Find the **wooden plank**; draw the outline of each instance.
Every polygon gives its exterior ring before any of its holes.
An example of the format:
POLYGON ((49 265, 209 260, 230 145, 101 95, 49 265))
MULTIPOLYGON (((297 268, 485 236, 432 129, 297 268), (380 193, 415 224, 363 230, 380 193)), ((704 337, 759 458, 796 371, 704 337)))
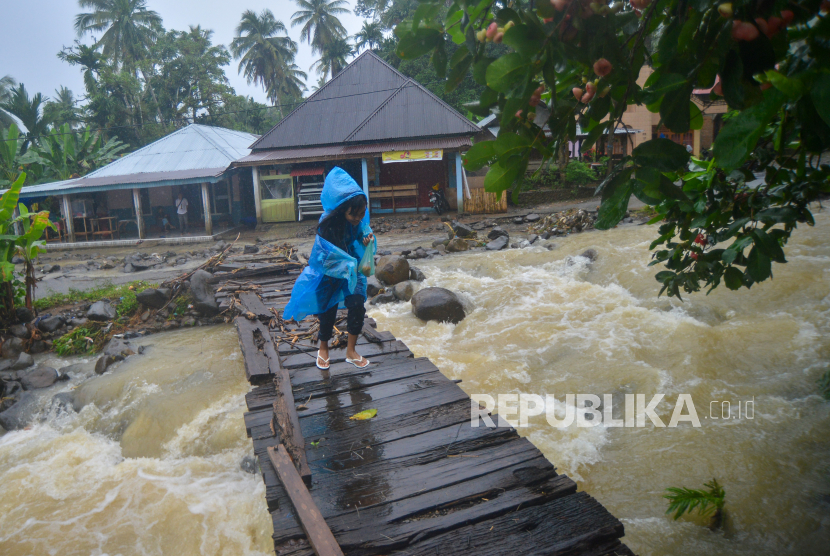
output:
MULTIPOLYGON (((286 337, 279 329, 272 331, 272 336, 278 344, 277 347, 280 356, 284 358, 288 356, 304 352, 309 353, 315 353, 319 348, 318 343, 309 339, 299 339, 296 344, 292 344, 290 340, 281 339, 286 337)), ((397 339, 389 332, 376 333, 376 337, 379 338, 379 342, 373 342, 369 339, 361 334, 357 339, 356 346, 364 346, 373 343, 380 343, 384 342, 391 343, 397 339)))
MULTIPOLYGON (((395 361, 396 364, 389 364, 382 366, 370 365, 368 369, 360 369, 347 365, 356 372, 346 372, 332 376, 328 380, 324 379, 312 382, 297 384, 296 377, 292 377, 293 389, 296 400, 307 406, 306 402, 309 396, 316 398, 362 389, 367 387, 410 378, 439 371, 427 358, 415 359, 409 358, 395 361)), ((271 406, 276 395, 273 384, 266 384, 253 389, 246 396, 246 401, 249 411, 253 411, 271 406)))
MULTIPOLYGON (((407 346, 399 340, 384 342, 381 344, 365 344, 361 351, 361 355, 371 360, 376 355, 384 354, 408 350, 407 346)), ((290 355, 282 360, 282 366, 288 369, 293 369, 316 365, 316 357, 312 354, 304 352, 293 355, 290 355)), ((337 363, 345 361, 346 357, 346 348, 330 349, 330 363, 337 363)))
MULTIPOLYGON (((342 362, 331 364, 327 371, 321 370, 314 366, 295 369, 291 371, 292 383, 296 387, 302 386, 307 383, 331 380, 335 376, 348 376, 357 373, 358 375, 367 372, 367 369, 359 369, 348 363, 342 362)), ((377 355, 371 358, 372 363, 369 367, 369 372, 391 366, 395 366, 415 360, 414 356, 410 351, 407 350, 377 355)), ((424 358, 419 358, 419 360, 424 360, 424 358)))
POLYGON ((307 539, 318 556, 342 556, 342 551, 313 500, 284 447, 280 445, 277 449, 269 448, 268 455, 291 501, 307 539))
POLYGON ((258 321, 250 321, 242 317, 237 317, 234 321, 237 328, 239 343, 242 352, 247 380, 253 384, 260 384, 270 379, 279 367, 279 360, 267 327, 258 321))
MULTIPOLYGON (((368 464, 329 473, 316 473, 313 493, 322 493, 316 499, 321 512, 327 518, 355 510, 353 506, 360 503, 362 509, 403 499, 426 492, 434 492, 461 482, 472 480, 503 468, 525 462, 531 466, 542 461, 543 455, 525 438, 516 438, 494 446, 485 445, 486 449, 466 454, 479 457, 452 457, 436 452, 424 457, 420 454, 389 460, 381 459, 368 464)), ((276 532, 290 527, 290 522, 282 523, 286 515, 280 514, 274 520, 276 532)), ((274 493, 279 503, 279 493, 274 493)))
POLYGON ((289 374, 286 368, 279 366, 275 373, 274 382, 276 395, 273 404, 273 419, 274 429, 279 435, 283 444, 295 465, 299 474, 305 483, 310 485, 312 480, 311 471, 307 462, 305 450, 305 441, 302 433, 296 408, 289 374))
POLYGON ((253 292, 243 292, 238 295, 240 301, 247 310, 261 319, 266 319, 270 320, 273 316, 269 308, 265 306, 259 296, 253 292))

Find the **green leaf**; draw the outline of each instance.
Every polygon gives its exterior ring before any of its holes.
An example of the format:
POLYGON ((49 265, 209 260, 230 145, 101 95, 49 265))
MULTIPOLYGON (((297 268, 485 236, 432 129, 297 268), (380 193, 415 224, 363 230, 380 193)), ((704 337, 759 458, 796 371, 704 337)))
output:
POLYGON ((660 115, 665 126, 672 131, 676 133, 686 133, 690 128, 690 115, 689 100, 692 90, 691 86, 686 86, 666 93, 660 106, 660 115))
POLYGON ((499 193, 511 187, 516 180, 523 174, 525 165, 520 163, 515 163, 504 167, 499 161, 490 166, 484 181, 485 191, 499 193))
POLYGON ((595 229, 606 230, 612 228, 617 225, 624 216, 628 208, 628 204, 631 196, 631 182, 629 181, 624 184, 616 188, 610 198, 603 202, 600 206, 597 219, 594 224, 595 229))
POLYGON ((755 241, 755 244, 765 256, 776 262, 783 263, 787 262, 782 248, 778 241, 769 235, 764 230, 758 229, 751 231, 755 241))
POLYGON ((518 52, 530 58, 537 54, 540 50, 543 42, 545 40, 545 36, 538 33, 536 29, 524 24, 518 24, 507 30, 504 35, 503 42, 518 52))
POLYGON ((415 59, 429 52, 438 46, 443 40, 442 33, 435 29, 425 28, 418 28, 402 36, 398 44, 396 51, 399 56, 404 59, 415 59))
MULTIPOLYGON (((432 61, 435 71, 439 78, 443 79, 446 77, 447 57, 446 50, 443 43, 439 43, 439 47, 434 50, 432 57, 432 61)), ((459 49, 459 51, 469 52, 466 49, 459 49)))
POLYGON ((756 282, 760 282, 765 280, 771 276, 771 262, 769 257, 762 253, 758 246, 754 246, 750 252, 747 261, 747 272, 752 279, 756 282))
POLYGON ((350 417, 350 420, 367 420, 372 418, 377 415, 377 409, 367 409, 356 414, 350 417))
POLYGON ((798 212, 796 209, 789 207, 773 207, 762 211, 757 214, 756 219, 766 224, 788 223, 796 221, 798 216, 798 212))
POLYGON ((495 151, 501 163, 511 158, 511 157, 528 155, 531 143, 529 140, 516 134, 501 130, 495 143, 495 151))
POLYGON ((776 114, 784 102, 784 95, 775 89, 768 89, 765 94, 762 102, 743 111, 735 117, 728 120, 712 146, 716 164, 726 170, 733 170, 741 166, 753 151, 758 140, 768 124, 776 114))
POLYGON ((478 170, 489 163, 496 156, 495 147, 495 141, 482 141, 473 145, 463 156, 463 160, 465 168, 472 171, 478 170))
POLYGON ((486 85, 486 71, 489 66, 495 59, 490 57, 483 57, 473 65, 473 70, 472 74, 474 79, 478 84, 482 85, 486 85))
POLYGON ((803 85, 798 79, 791 79, 787 77, 775 70, 768 70, 764 73, 771 84, 789 98, 794 100, 799 98, 803 93, 803 85))
POLYGON ((734 267, 728 267, 724 273, 724 278, 726 286, 731 290, 738 290, 743 284, 743 273, 738 269, 734 267))
POLYGON ((635 162, 638 166, 645 167, 651 167, 660 171, 676 171, 685 168, 690 156, 685 147, 665 138, 655 138, 641 144, 635 148, 632 152, 635 162))
POLYGON ((458 87, 468 75, 469 69, 473 62, 473 58, 469 51, 465 48, 459 48, 454 54, 450 63, 451 68, 449 74, 448 79, 445 85, 445 91, 450 92, 458 87))
POLYGON ((487 84, 490 88, 499 92, 508 93, 523 85, 530 68, 529 60, 523 55, 517 53, 513 53, 502 56, 489 65, 486 71, 486 78, 487 84))
POLYGON ((810 94, 812 98, 815 108, 825 123, 830 126, 830 74, 825 73, 818 76, 815 80, 810 94))
POLYGON ((695 102, 691 101, 689 102, 690 120, 690 129, 694 130, 698 130, 702 129, 704 122, 703 114, 700 109, 695 102))
POLYGON ((731 237, 735 235, 744 225, 750 221, 750 217, 743 217, 736 220, 731 224, 721 233, 720 237, 722 241, 731 237))

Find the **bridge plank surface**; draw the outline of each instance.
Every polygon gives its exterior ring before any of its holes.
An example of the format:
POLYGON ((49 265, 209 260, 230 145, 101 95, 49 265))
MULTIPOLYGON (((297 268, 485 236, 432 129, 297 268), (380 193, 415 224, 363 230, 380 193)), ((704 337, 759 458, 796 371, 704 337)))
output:
POLYGON ((294 494, 280 478, 271 455, 285 451, 279 428, 273 424, 277 387, 272 378, 281 375, 284 399, 289 388, 303 450, 313 478, 305 493, 336 545, 347 555, 483 555, 546 554, 592 556, 634 556, 622 542, 623 525, 568 477, 560 474, 535 446, 494 414, 498 427, 471 427, 471 399, 426 358, 416 358, 405 344, 367 318, 358 343, 358 351, 373 363, 363 370, 345 363, 345 348, 331 348, 331 368, 322 371, 315 366, 316 345, 308 333, 317 330, 314 317, 298 322, 280 320, 298 272, 268 276, 260 265, 248 272, 243 266, 232 266, 240 279, 221 277, 217 299, 228 307, 234 296, 263 321, 238 326, 247 376, 254 387, 246 396, 245 424, 262 472, 267 509, 271 512, 275 552, 280 555, 314 555, 314 542, 294 502, 294 494), (376 417, 358 422, 349 418, 366 409, 377 409, 376 417), (255 333, 274 341, 243 341, 242 335, 255 333), (293 345, 283 338, 304 335, 293 345))

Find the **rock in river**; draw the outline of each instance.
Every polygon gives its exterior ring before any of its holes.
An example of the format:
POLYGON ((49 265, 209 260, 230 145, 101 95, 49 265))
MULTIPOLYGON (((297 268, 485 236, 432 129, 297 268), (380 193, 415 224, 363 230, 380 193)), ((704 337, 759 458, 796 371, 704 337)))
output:
POLYGON ((486 250, 500 250, 506 248, 509 242, 509 237, 505 235, 503 236, 498 236, 490 242, 486 244, 486 250))
POLYGON ((414 287, 412 281, 406 281, 396 284, 393 288, 393 293, 396 299, 403 301, 408 301, 412 298, 414 291, 414 287))
POLYGON ((456 324, 466 317, 463 306, 457 295, 451 291, 444 288, 436 287, 420 289, 411 299, 412 307, 412 311, 415 316, 423 320, 434 320, 442 322, 449 322, 456 324))
POLYGON ((45 366, 39 366, 29 372, 19 372, 19 380, 25 390, 31 390, 49 387, 59 379, 59 375, 56 369, 45 366))
POLYGON ((451 240, 447 245, 446 250, 449 252, 456 252, 467 251, 469 248, 469 243, 464 239, 456 238, 451 240))
POLYGON ((409 279, 409 263, 404 257, 400 256, 390 255, 381 257, 377 265, 375 274, 380 281, 387 285, 391 286, 403 281, 409 279))

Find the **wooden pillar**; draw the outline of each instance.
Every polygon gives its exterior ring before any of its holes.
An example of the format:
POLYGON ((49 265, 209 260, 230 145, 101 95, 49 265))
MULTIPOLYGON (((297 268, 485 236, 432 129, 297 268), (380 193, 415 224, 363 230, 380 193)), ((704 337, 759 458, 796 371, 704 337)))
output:
POLYGON ((131 191, 133 191, 133 196, 134 204, 136 215, 136 219, 139 237, 139 239, 145 239, 145 230, 143 218, 142 213, 141 204, 140 189, 135 188, 131 191))
POLYGON ((66 227, 66 235, 69 242, 74 243, 75 241, 73 216, 71 210, 71 203, 69 195, 63 195, 61 199, 61 211, 66 227))
POLYGON ((363 190, 367 198, 367 213, 369 212, 368 203, 369 195, 369 191, 368 168, 367 159, 361 159, 362 179, 362 184, 363 190))
POLYGON ((695 157, 700 157, 701 143, 701 135, 700 130, 693 130, 693 153, 695 157))
POLYGON ((261 195, 260 186, 259 174, 258 167, 252 166, 252 172, 254 193, 255 207, 256 218, 258 223, 262 223, 261 195))
POLYGON ((462 166, 461 152, 455 152, 455 170, 456 178, 455 178, 457 197, 457 211, 459 215, 463 212, 463 200, 464 196, 463 189, 462 166))
POLYGON ((212 219, 210 203, 209 183, 202 183, 201 186, 204 217, 205 227, 205 234, 212 237, 212 219))

